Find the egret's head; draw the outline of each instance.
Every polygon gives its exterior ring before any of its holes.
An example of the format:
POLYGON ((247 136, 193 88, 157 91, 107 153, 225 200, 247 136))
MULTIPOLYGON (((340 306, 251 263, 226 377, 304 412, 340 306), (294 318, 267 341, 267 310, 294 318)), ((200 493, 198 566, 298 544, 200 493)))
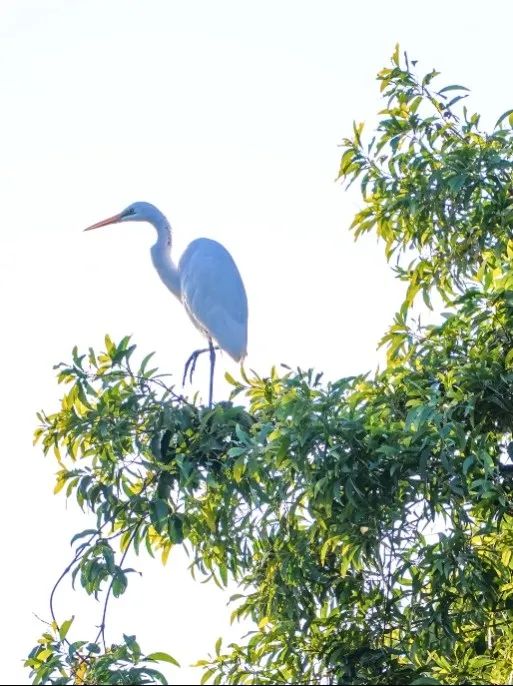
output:
POLYGON ((120 213, 96 223, 86 228, 85 231, 99 228, 108 225, 128 221, 147 221, 151 222, 159 217, 161 214, 157 208, 151 204, 146 202, 135 202, 127 207, 120 213))

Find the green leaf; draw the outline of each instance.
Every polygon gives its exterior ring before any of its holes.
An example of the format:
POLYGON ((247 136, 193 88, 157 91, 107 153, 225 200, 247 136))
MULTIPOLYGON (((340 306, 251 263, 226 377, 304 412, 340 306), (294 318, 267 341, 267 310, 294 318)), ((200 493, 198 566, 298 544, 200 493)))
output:
POLYGON ((168 518, 170 510, 167 502, 159 498, 155 498, 150 504, 150 518, 152 523, 155 527, 155 528, 159 533, 161 531, 167 518, 168 518))
POLYGON ((495 124, 494 129, 498 128, 507 117, 511 127, 511 121, 509 121, 509 119, 513 114, 513 109, 510 109, 503 113, 499 118, 495 124))
POLYGON ((240 482, 244 473, 246 465, 245 458, 242 454, 235 462, 232 469, 233 471, 233 476, 236 483, 240 482))
POLYGON ((43 662, 47 660, 47 658, 53 655, 53 650, 52 650, 48 648, 41 650, 37 655, 37 659, 43 662))
POLYGON ((106 334, 105 337, 105 344, 106 350, 109 356, 112 357, 116 350, 116 347, 112 340, 108 334, 106 334))
POLYGON ((112 593, 116 598, 121 596, 126 590, 128 583, 127 578, 123 571, 118 568, 115 573, 113 577, 112 586, 112 593))
POLYGON ((400 47, 398 42, 395 46, 394 52, 392 56, 392 62, 397 66, 399 66, 399 53, 400 47))
POLYGON ((220 637, 216 640, 215 647, 215 652, 217 656, 219 656, 221 651, 222 639, 222 637, 220 637))
POLYGON ((237 437, 239 441, 245 445, 250 445, 250 438, 246 432, 241 428, 240 424, 237 423, 235 426, 235 432, 237 437))
POLYGON ((200 686, 202 686, 207 683, 212 676, 214 674, 215 674, 216 670, 215 668, 211 668, 209 669, 204 671, 200 681, 200 686))
POLYGON ((459 85, 449 85, 445 87, 444 87, 438 91, 438 94, 442 94, 446 92, 451 91, 458 90, 469 91, 469 89, 463 86, 459 85))
POLYGON ((177 660, 166 652, 158 651, 159 652, 154 652, 146 656, 146 659, 154 661, 160 661, 167 662, 176 666, 181 667, 177 660))
POLYGON ((177 514, 174 514, 169 517, 168 524, 168 530, 169 536, 173 544, 179 544, 183 543, 184 537, 183 524, 183 520, 181 516, 177 514))
POLYGON ((258 629, 263 629, 271 620, 272 619, 268 616, 264 616, 259 622, 258 625, 258 629))
POLYGON ((145 356, 141 363, 140 367, 139 372, 141 376, 146 376, 146 368, 148 364, 148 363, 155 354, 155 352, 152 352, 145 356))
MULTIPOLYGON (((96 643, 91 642, 86 645, 86 650, 90 653, 94 654, 98 654, 102 651, 101 650, 100 646, 96 643)), ((86 642, 82 642, 80 643, 84 643, 86 642)))
POLYGON ((230 385, 234 386, 238 386, 240 385, 231 374, 228 373, 230 372, 225 372, 225 376, 224 374, 225 379, 230 385))
POLYGON ((98 533, 98 529, 84 529, 84 531, 80 531, 79 533, 74 535, 70 542, 70 546, 71 545, 80 538, 84 538, 84 536, 92 536, 97 533, 98 533))
POLYGON ((463 464, 462 469, 464 475, 466 476, 470 468, 474 463, 474 455, 470 455, 464 460, 463 464))
POLYGON ((227 451, 227 455, 230 457, 237 457, 241 455, 245 455, 247 452, 247 448, 245 447, 232 447, 227 451))
POLYGON ((136 639, 136 635, 130 635, 122 634, 126 645, 131 651, 136 659, 139 659, 141 652, 140 647, 136 639))
POLYGON ((74 615, 69 619, 64 621, 60 627, 59 628, 59 636, 61 641, 65 639, 74 619, 74 615))
POLYGON ((448 185, 453 193, 458 193, 464 186, 468 178, 466 174, 457 174, 447 180, 448 185))
POLYGON ((504 363, 506 368, 510 368, 513 364, 513 348, 511 348, 507 353, 504 359, 504 363))

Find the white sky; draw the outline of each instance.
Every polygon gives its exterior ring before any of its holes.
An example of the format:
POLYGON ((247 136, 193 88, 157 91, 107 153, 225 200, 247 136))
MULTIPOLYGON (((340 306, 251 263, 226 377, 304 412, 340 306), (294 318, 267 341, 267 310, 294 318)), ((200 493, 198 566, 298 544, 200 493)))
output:
MULTIPOLYGON (((250 310, 249 366, 263 374, 280 362, 323 370, 332 379, 373 368, 377 362, 376 344, 399 302, 399 291, 373 238, 355 244, 347 229, 359 201, 356 193, 345 194, 335 182, 342 138, 351 133, 352 119, 372 121, 380 105, 375 75, 388 61, 397 40, 425 71, 437 66, 445 83, 461 83, 473 89, 471 104, 490 123, 513 104, 511 33, 513 14, 508 3, 492 0, 486 3, 432 0, 428 3, 261 0, 257 3, 222 0, 0 0, 0 208, 0 291, 2 383, 0 410, 4 470, 1 515, 4 553, 1 567, 3 683, 27 683, 28 673, 20 663, 43 629, 32 613, 47 618, 49 588, 70 558, 69 538, 91 521, 52 493, 56 464, 31 445, 36 410, 56 408, 61 391, 54 382, 53 364, 68 357, 72 346, 100 346, 106 332, 116 339, 131 333, 143 354, 155 349, 161 369, 179 376, 188 354, 202 342, 182 309, 154 274, 149 255, 154 229, 141 224, 128 224, 85 235, 81 229, 139 199, 153 202, 168 216, 175 232, 176 257, 192 238, 204 235, 221 240, 233 255, 245 280, 250 310)), ((131 577, 128 593, 110 606, 108 641, 115 641, 117 632, 136 633, 144 651, 166 650, 185 665, 208 654, 218 636, 229 632, 226 596, 214 587, 191 581, 179 551, 165 567, 142 558, 134 564, 145 572, 142 579, 131 577)), ((97 623, 100 608, 80 590, 74 596, 63 589, 57 603, 61 621, 73 613, 97 623)), ((197 684, 200 672, 185 669, 172 680, 197 684)), ((227 395, 219 372, 216 388, 217 399, 227 395)), ((205 374, 197 374, 196 387, 206 393, 205 374)), ((75 637, 93 637, 84 622, 75 637)), ((238 370, 225 356, 224 369, 238 370)))

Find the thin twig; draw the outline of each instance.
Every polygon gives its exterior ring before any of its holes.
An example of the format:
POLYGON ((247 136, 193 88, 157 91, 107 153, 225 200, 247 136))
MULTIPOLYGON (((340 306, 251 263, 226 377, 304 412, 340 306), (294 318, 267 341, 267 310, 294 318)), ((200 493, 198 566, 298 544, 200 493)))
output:
MULTIPOLYGON (((121 504, 113 516, 107 520, 91 535, 86 543, 81 545, 79 551, 77 551, 71 562, 68 564, 55 583, 51 591, 49 603, 52 620, 58 625, 54 609, 54 596, 60 584, 72 568, 86 552, 95 537, 100 537, 105 527, 113 522, 117 516, 131 505, 130 500, 121 504)), ((155 474, 143 487, 140 492, 141 495, 155 480, 155 474)), ((141 523, 140 521, 134 532, 137 530, 141 523)), ((69 645, 69 641, 65 638, 65 642, 69 645)), ((132 535, 130 542, 134 539, 132 535)))
MULTIPOLYGON (((95 644, 101 638, 105 652, 106 651, 105 628, 105 623, 106 615, 115 577, 114 575, 113 575, 107 591, 102 614, 101 624, 99 626, 99 631, 95 640, 95 644)), ((119 569, 122 571, 122 566, 130 549, 132 543, 137 533, 142 522, 140 521, 136 526, 129 540, 126 548, 120 561, 119 569)))
MULTIPOLYGON (((51 591, 49 603, 51 616, 53 621, 58 626, 54 610, 53 600, 56 591, 61 582, 69 572, 75 563, 84 555, 87 548, 95 537, 101 534, 102 527, 92 534, 87 542, 75 555, 72 561, 68 564, 55 583, 51 591)), ((68 644, 70 643, 65 639, 68 644)), ((106 522, 103 526, 105 526, 106 522)))

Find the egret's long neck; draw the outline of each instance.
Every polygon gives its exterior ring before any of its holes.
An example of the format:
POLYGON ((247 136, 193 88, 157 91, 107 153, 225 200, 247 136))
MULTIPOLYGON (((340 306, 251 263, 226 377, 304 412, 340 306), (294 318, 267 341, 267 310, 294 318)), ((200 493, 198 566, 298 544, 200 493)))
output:
POLYGON ((153 263, 162 281, 173 294, 179 299, 181 299, 181 292, 180 277, 178 269, 171 259, 171 246, 172 240, 170 224, 164 215, 159 212, 150 220, 157 231, 158 236, 157 241, 151 248, 151 255, 153 263))

